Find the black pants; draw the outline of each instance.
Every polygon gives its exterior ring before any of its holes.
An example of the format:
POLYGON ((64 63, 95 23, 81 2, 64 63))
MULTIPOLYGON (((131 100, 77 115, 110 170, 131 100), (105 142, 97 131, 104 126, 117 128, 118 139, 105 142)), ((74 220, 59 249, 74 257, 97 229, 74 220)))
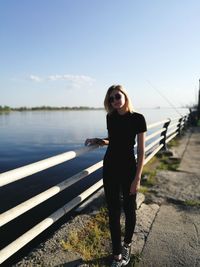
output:
POLYGON ((129 177, 124 177, 118 173, 114 176, 110 176, 104 177, 104 188, 109 214, 109 223, 112 242, 113 250, 113 255, 117 255, 121 254, 121 227, 120 223, 121 209, 121 205, 122 203, 125 215, 125 231, 124 242, 131 243, 135 227, 136 221, 136 195, 130 195, 130 189, 131 183, 134 177, 134 173, 131 174, 132 179, 129 177))

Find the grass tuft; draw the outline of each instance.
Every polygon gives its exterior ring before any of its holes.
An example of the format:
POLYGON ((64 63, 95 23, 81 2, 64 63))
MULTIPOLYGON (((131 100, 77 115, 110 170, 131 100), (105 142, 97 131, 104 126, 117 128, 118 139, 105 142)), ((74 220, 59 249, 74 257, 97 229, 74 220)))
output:
POLYGON ((176 171, 178 168, 180 164, 180 159, 171 159, 165 156, 162 156, 161 160, 160 158, 160 165, 158 167, 159 170, 165 170, 176 171))
POLYGON ((184 202, 185 206, 199 207, 200 207, 200 200, 187 200, 184 202))
POLYGON ((154 157, 144 166, 142 174, 141 185, 139 189, 139 192, 144 194, 145 195, 149 193, 149 188, 156 184, 156 178, 157 169, 160 163, 158 159, 155 157, 154 157))
POLYGON ((88 261, 93 259, 96 258, 100 258, 106 256, 107 252, 105 246, 105 250, 102 250, 103 245, 105 242, 110 236, 110 234, 108 224, 108 220, 107 209, 105 208, 101 208, 99 213, 92 217, 90 222, 82 229, 80 229, 75 233, 76 232, 71 232, 68 237, 66 241, 62 240, 61 245, 62 243, 63 249, 71 251, 78 252, 82 257, 84 261, 88 261))

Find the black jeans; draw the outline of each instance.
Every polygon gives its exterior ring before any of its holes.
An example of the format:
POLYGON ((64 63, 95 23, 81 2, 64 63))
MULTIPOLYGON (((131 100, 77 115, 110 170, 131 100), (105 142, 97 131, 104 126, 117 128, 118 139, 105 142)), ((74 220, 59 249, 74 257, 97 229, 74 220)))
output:
MULTIPOLYGON (((132 180, 127 177, 119 177, 119 174, 116 174, 116 176, 108 177, 104 178, 104 188, 106 200, 108 208, 109 216, 109 223, 112 243, 113 251, 113 255, 117 255, 121 254, 121 226, 120 224, 121 210, 122 203, 125 215, 125 231, 124 242, 131 243, 135 227, 136 221, 136 195, 130 195, 130 188, 132 180)), ((134 178, 134 174, 132 174, 133 179, 134 178)))

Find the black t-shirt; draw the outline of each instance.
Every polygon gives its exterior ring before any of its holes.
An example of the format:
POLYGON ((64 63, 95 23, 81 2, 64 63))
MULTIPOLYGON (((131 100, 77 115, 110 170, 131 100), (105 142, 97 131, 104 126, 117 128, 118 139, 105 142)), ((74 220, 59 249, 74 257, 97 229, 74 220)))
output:
POLYGON ((147 130, 146 122, 144 116, 141 114, 136 112, 130 113, 132 112, 128 112, 123 115, 120 115, 117 111, 107 115, 107 124, 109 143, 108 147, 107 152, 109 155, 111 152, 112 155, 121 153, 119 154, 123 155, 125 153, 129 153, 133 154, 134 147, 135 143, 135 138, 138 133, 146 132, 147 130))

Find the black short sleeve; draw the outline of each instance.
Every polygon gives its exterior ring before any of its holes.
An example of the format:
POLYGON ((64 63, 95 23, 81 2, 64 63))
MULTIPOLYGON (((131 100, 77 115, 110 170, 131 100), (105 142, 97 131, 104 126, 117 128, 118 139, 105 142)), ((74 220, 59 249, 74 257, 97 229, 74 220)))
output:
POLYGON ((146 132, 147 130, 146 120, 145 119, 143 115, 138 113, 137 114, 137 121, 136 134, 146 132))

